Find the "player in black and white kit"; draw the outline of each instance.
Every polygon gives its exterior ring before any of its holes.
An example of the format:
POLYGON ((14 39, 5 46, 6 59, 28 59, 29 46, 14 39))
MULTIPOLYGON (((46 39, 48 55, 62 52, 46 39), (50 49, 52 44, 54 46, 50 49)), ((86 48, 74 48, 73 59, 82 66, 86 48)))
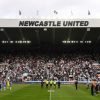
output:
POLYGON ((2 91, 2 81, 0 81, 0 91, 2 91))

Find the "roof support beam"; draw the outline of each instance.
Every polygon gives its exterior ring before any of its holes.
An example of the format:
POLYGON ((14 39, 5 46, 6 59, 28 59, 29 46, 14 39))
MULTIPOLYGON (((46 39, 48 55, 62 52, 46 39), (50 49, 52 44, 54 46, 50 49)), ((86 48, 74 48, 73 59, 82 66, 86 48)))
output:
POLYGON ((70 41, 71 37, 72 28, 70 28, 69 31, 67 41, 70 41))
POLYGON ((8 41, 10 41, 11 40, 5 29, 4 28, 4 33, 8 41))
POLYGON ((100 39, 100 34, 97 38, 96 43, 98 43, 100 39))
POLYGON ((39 29, 37 29, 35 30, 36 34, 38 43, 39 46, 40 44, 40 38, 39 33, 39 29))
POLYGON ((55 44, 55 28, 52 29, 53 36, 53 40, 52 41, 54 46, 55 44))
POLYGON ((86 30, 82 39, 82 41, 84 41, 88 32, 90 31, 90 28, 86 28, 86 30))
POLYGON ((19 28, 20 34, 23 41, 25 40, 25 38, 23 34, 23 32, 21 28, 19 28))
POLYGON ((82 36, 82 41, 84 41, 86 37, 87 33, 87 30, 86 30, 83 37, 82 36))

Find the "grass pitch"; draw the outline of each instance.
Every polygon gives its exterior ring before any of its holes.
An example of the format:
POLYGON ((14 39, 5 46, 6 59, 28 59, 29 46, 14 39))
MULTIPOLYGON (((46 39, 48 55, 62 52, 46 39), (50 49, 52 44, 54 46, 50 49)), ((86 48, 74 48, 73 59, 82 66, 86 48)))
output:
POLYGON ((40 86, 40 84, 14 84, 11 91, 9 90, 7 90, 0 92, 0 100, 100 100, 100 92, 98 95, 92 96, 91 97, 91 93, 90 90, 87 90, 85 85, 79 85, 78 89, 76 92, 75 87, 74 85, 61 85, 61 89, 55 88, 57 89, 52 88, 53 91, 54 89, 53 93, 52 91, 50 95, 50 92, 47 91, 50 90, 49 87, 47 90, 44 86, 43 90, 40 86))

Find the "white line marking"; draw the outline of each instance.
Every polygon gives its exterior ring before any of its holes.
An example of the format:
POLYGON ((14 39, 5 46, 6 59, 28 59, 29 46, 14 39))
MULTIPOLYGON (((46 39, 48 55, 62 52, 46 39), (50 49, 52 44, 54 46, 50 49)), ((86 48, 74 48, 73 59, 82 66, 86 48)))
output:
POLYGON ((51 89, 47 91, 50 92, 49 100, 51 100, 51 93, 55 91, 53 90, 52 91, 51 89))
POLYGON ((51 89, 50 92, 50 99, 48 100, 51 100, 51 89))

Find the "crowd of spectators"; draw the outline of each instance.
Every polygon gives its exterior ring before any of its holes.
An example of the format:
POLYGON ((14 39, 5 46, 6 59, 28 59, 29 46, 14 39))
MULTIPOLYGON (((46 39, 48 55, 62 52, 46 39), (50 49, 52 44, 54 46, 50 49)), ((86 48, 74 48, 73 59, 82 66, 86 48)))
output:
POLYGON ((82 54, 84 55, 76 54, 64 54, 59 56, 41 55, 42 56, 38 55, 16 55, 18 56, 10 55, 1 55, 0 58, 1 62, 0 63, 0 79, 10 78, 13 82, 21 82, 25 80, 31 80, 38 81, 42 79, 53 79, 57 80, 60 79, 62 81, 68 81, 73 80, 77 78, 79 81, 83 81, 90 80, 94 78, 100 80, 96 75, 99 70, 100 72, 100 66, 96 67, 92 64, 97 63, 99 64, 100 55, 90 55, 82 54))

